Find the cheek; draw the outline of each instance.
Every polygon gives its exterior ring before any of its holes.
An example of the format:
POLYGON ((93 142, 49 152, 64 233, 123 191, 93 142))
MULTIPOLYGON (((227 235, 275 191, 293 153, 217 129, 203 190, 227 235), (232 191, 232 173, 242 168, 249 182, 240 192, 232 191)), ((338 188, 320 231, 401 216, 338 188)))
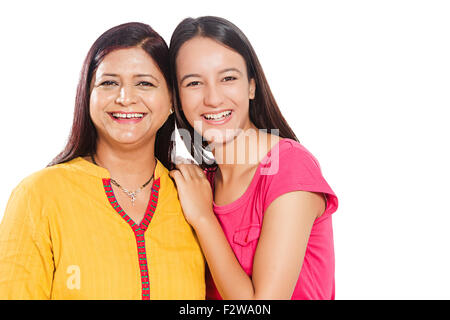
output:
POLYGON ((97 113, 98 115, 98 111, 100 108, 100 103, 99 94, 94 91, 93 91, 90 96, 89 109, 89 111, 91 118, 94 122, 95 124, 97 117, 98 119, 97 113))
POLYGON ((90 96, 90 109, 91 115, 97 112, 101 112, 111 101, 114 101, 114 95, 110 92, 102 92, 95 90, 93 90, 90 96))
POLYGON ((195 112, 196 106, 199 105, 199 101, 201 101, 201 94, 200 90, 193 91, 181 90, 180 91, 180 99, 182 107, 183 112, 188 120, 192 119, 196 117, 195 112))
POLYGON ((154 119, 166 119, 169 114, 171 103, 170 96, 166 94, 157 94, 155 95, 150 95, 143 97, 145 104, 151 113, 154 119))
POLYGON ((97 108, 98 102, 98 94, 94 91, 93 91, 90 96, 90 103, 89 101, 90 108, 91 110, 97 108))
POLYGON ((230 86, 225 88, 224 87, 224 92, 227 97, 231 101, 240 109, 248 109, 249 103, 249 97, 248 88, 241 86, 230 86))

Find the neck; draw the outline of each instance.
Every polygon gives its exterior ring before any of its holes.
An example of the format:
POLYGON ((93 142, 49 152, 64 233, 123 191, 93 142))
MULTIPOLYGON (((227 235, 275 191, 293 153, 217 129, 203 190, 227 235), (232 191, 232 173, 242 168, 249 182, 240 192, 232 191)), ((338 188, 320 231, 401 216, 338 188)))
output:
POLYGON ((238 177, 249 170, 254 169, 258 166, 260 162, 267 154, 273 145, 278 141, 278 137, 252 128, 254 130, 248 130, 240 134, 230 141, 226 143, 216 146, 213 151, 214 156, 218 163, 219 170, 217 178, 223 181, 231 180, 234 177, 238 177))
POLYGON ((139 148, 127 147, 128 146, 122 147, 113 146, 103 141, 99 140, 97 143, 97 147, 95 156, 95 160, 99 166, 106 168, 110 173, 111 177, 122 185, 129 187, 140 186, 150 178, 154 171, 156 164, 156 160, 154 154, 154 143, 148 143, 144 146, 140 146, 139 148))

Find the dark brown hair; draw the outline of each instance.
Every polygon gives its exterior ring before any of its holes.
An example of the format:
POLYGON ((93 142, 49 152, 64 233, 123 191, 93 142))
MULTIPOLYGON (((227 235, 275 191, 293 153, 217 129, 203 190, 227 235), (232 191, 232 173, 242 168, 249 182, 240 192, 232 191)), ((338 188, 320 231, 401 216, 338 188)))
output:
MULTIPOLYGON (((49 166, 69 161, 77 157, 90 155, 95 153, 97 144, 97 132, 91 119, 89 110, 90 92, 90 86, 93 75, 99 65, 106 55, 115 50, 124 48, 139 47, 146 51, 158 66, 164 77, 170 92, 172 92, 172 83, 169 66, 169 57, 168 46, 162 37, 152 29, 149 25, 136 22, 130 22, 113 27, 102 34, 94 43, 90 49, 84 61, 77 89, 75 103, 74 115, 72 127, 67 143, 62 152, 53 159, 49 166)), ((171 115, 169 118, 157 132, 155 144, 155 155, 166 168, 170 165, 169 159, 170 157, 169 153, 171 144, 170 139, 174 126, 174 116, 171 115)))
MULTIPOLYGON (((177 80, 176 75, 176 59, 179 51, 182 45, 189 40, 197 36, 206 37, 218 42, 235 51, 242 56, 246 64, 248 79, 254 79, 256 85, 255 98, 250 101, 249 111, 250 121, 259 129, 278 129, 280 138, 289 138, 298 141, 294 133, 282 115, 272 93, 256 54, 248 39, 239 28, 227 20, 219 17, 209 16, 195 18, 186 18, 177 26, 171 38, 170 47, 170 61, 174 92, 174 101, 177 127, 190 131, 191 135, 191 146, 187 146, 191 152, 193 157, 199 162, 205 158, 202 152, 202 147, 194 144, 195 139, 193 137, 198 134, 187 121, 181 107, 181 102, 179 97, 177 80)), ((212 167, 201 161, 203 168, 212 167)))

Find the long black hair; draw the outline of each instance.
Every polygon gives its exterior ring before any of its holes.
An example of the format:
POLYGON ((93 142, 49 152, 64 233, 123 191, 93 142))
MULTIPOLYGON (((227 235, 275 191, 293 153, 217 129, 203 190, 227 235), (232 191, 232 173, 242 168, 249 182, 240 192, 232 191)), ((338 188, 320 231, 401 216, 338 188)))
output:
MULTIPOLYGON (((228 20, 219 17, 209 16, 195 18, 186 18, 178 25, 172 35, 170 43, 170 63, 173 82, 174 96, 174 106, 177 126, 190 132, 192 137, 198 134, 189 123, 186 119, 181 107, 181 103, 178 91, 178 84, 176 76, 176 62, 177 56, 182 45, 186 42, 195 37, 206 37, 218 42, 235 51, 242 56, 246 64, 248 80, 254 79, 256 85, 255 98, 250 100, 249 111, 250 121, 259 129, 278 129, 280 138, 289 138, 298 141, 296 136, 281 113, 266 79, 264 72, 255 52, 248 39, 240 29, 228 20)), ((203 153, 203 148, 193 142, 202 140, 192 138, 188 147, 191 152, 193 157, 198 160, 206 157, 203 153)), ((201 166, 204 168, 212 167, 216 164, 209 165, 201 161, 201 166)))
MULTIPOLYGON (((53 159, 49 166, 69 161, 77 157, 90 155, 95 153, 97 144, 97 132, 91 119, 89 111, 90 91, 90 86, 93 75, 99 65, 107 54, 115 50, 124 48, 139 47, 146 51, 158 66, 164 77, 170 92, 172 91, 172 83, 169 65, 169 54, 168 47, 164 39, 147 24, 135 22, 130 22, 113 27, 102 34, 94 43, 90 49, 84 61, 76 93, 75 105, 73 122, 70 134, 66 145, 62 152, 53 159)), ((170 153, 171 145, 170 138, 173 131, 175 122, 173 113, 157 132, 155 143, 155 155, 165 167, 170 167, 170 153)))

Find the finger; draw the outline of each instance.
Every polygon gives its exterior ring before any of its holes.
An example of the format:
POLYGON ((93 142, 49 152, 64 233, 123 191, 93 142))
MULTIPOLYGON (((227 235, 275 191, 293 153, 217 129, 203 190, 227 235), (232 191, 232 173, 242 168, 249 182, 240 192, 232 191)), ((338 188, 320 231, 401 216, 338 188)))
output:
POLYGON ((191 172, 191 171, 188 164, 177 164, 176 167, 182 175, 185 180, 188 180, 192 179, 191 172))
POLYGON ((204 171, 197 165, 192 165, 192 169, 191 167, 193 173, 198 177, 204 179, 202 178, 206 179, 206 175, 204 171))
POLYGON ((184 182, 185 180, 182 174, 179 170, 175 169, 169 172, 169 176, 174 180, 177 185, 178 185, 184 182))
POLYGON ((182 164, 183 172, 186 172, 186 175, 190 175, 188 176, 192 179, 201 179, 206 178, 206 177, 202 170, 198 165, 194 164, 184 164, 183 166, 182 164))
POLYGON ((195 162, 191 159, 186 158, 179 156, 178 155, 175 159, 175 165, 182 164, 191 164, 195 162))

